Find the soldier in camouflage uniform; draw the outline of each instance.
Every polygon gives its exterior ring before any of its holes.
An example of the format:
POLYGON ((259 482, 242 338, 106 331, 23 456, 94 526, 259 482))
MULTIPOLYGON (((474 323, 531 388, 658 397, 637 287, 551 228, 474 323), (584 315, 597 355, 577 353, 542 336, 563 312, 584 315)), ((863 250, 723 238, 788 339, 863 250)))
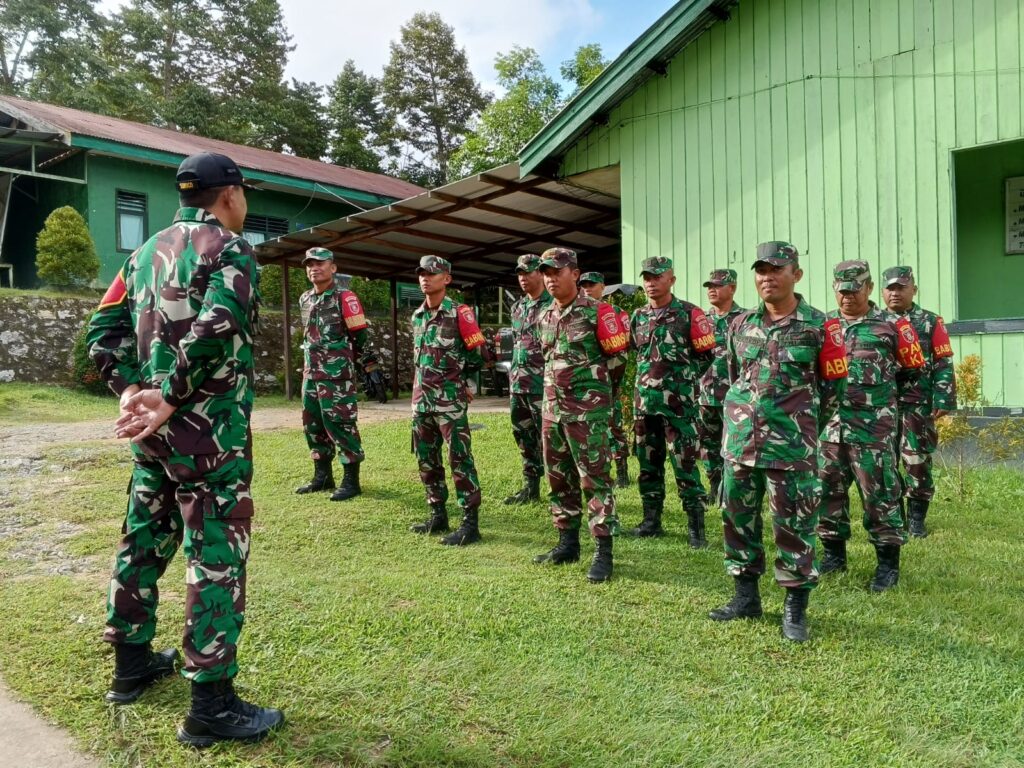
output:
POLYGON ((714 333, 710 322, 698 306, 672 296, 675 281, 672 260, 666 257, 653 257, 643 260, 640 273, 649 303, 633 312, 630 336, 637 353, 634 395, 634 430, 640 470, 638 483, 644 511, 643 522, 631 532, 640 537, 663 535, 661 520, 665 495, 666 439, 671 446, 670 456, 678 494, 687 516, 689 543, 692 548, 706 548, 705 525, 705 496, 698 469, 697 398, 700 378, 712 361, 715 344, 714 333))
POLYGON ((516 301, 511 310, 514 345, 510 377, 510 410, 514 437, 522 456, 524 485, 521 490, 505 499, 504 504, 523 504, 540 499, 539 484, 544 471, 541 444, 541 404, 543 393, 543 375, 544 361, 539 339, 539 317, 552 300, 545 288, 539 271, 540 257, 533 254, 524 254, 518 258, 516 270, 517 278, 524 295, 516 301))
POLYGON ((906 542, 895 450, 897 427, 897 391, 916 379, 924 362, 915 331, 906 319, 893 323, 890 314, 879 309, 870 299, 873 284, 867 262, 859 260, 841 261, 835 268, 833 288, 840 308, 827 314, 841 323, 849 366, 845 392, 836 411, 821 434, 819 475, 823 484, 817 531, 825 551, 820 574, 846 569, 846 542, 850 537, 849 486, 855 481, 863 504, 863 524, 877 555, 877 567, 870 588, 878 593, 898 584, 901 546, 906 542))
POLYGON ((899 404, 900 417, 898 450, 905 470, 907 516, 911 536, 922 538, 927 536, 925 520, 934 491, 932 472, 932 456, 937 446, 936 420, 957 408, 956 387, 951 343, 941 317, 920 307, 914 300, 917 290, 911 267, 898 266, 887 269, 883 274, 883 298, 889 311, 895 315, 908 318, 920 340, 925 363, 917 382, 900 393, 899 404))
POLYGON ((303 411, 302 416, 305 437, 314 465, 314 475, 309 483, 296 489, 296 493, 305 494, 334 488, 332 464, 336 452, 344 472, 342 484, 330 497, 332 501, 345 501, 360 494, 360 465, 364 458, 357 422, 355 362, 368 340, 368 324, 358 298, 353 292, 342 289, 335 284, 336 267, 333 252, 317 247, 308 249, 303 264, 313 288, 303 293, 299 301, 304 331, 303 411))
POLYGON ((550 248, 542 254, 540 267, 546 287, 554 300, 541 316, 540 336, 545 362, 542 436, 545 467, 550 488, 551 512, 560 539, 553 549, 534 558, 534 562, 559 565, 580 560, 580 532, 584 500, 588 510, 590 531, 597 544, 587 579, 594 583, 611 579, 613 566, 612 536, 618 529, 609 465, 608 424, 611 414, 613 366, 620 365, 627 345, 627 330, 623 329, 613 306, 599 302, 577 288, 579 273, 576 252, 565 248, 550 248))
MULTIPOLYGON (((609 424, 609 444, 616 468, 616 487, 622 488, 630 486, 628 467, 629 444, 625 436, 619 380, 613 378, 612 405, 612 418, 609 424)), ((605 279, 602 273, 592 271, 582 274, 579 279, 579 287, 597 301, 602 301, 605 287, 605 279)), ((615 308, 622 328, 629 328, 630 320, 627 311, 615 308)), ((624 373, 626 357, 624 354, 622 366, 616 366, 616 371, 624 373)))
POLYGON ((762 500, 767 491, 776 548, 775 578, 786 590, 782 628, 785 638, 799 643, 807 640, 806 609, 810 591, 819 579, 815 561, 815 524, 821 489, 818 471, 819 434, 837 407, 848 370, 840 325, 807 303, 794 289, 802 275, 797 248, 785 242, 774 241, 759 245, 754 265, 756 286, 763 303, 739 315, 731 323, 728 338, 728 372, 731 385, 724 400, 723 479, 723 511, 726 570, 735 580, 735 596, 728 604, 711 612, 710 618, 720 621, 760 617, 762 610, 757 581, 765 570, 761 513, 762 500))
POLYGON ((284 721, 280 710, 256 707, 235 697, 231 681, 237 672, 236 649, 243 623, 253 507, 250 486, 253 471, 250 426, 254 378, 253 337, 257 323, 257 269, 250 245, 240 235, 247 209, 242 176, 236 164, 224 155, 204 153, 185 158, 176 174, 181 206, 172 225, 152 237, 128 258, 90 322, 87 337, 89 353, 107 384, 122 400, 117 436, 131 437, 134 461, 127 510, 110 586, 105 640, 115 645, 115 673, 107 701, 130 704, 151 681, 173 672, 176 650, 153 653, 159 578, 182 542, 187 557, 183 675, 192 682, 192 705, 177 738, 196 747, 224 739, 257 739, 284 721))
POLYGON ((439 256, 423 256, 417 269, 419 286, 426 299, 411 316, 414 350, 413 415, 413 450, 418 460, 420 477, 426 489, 426 499, 431 513, 425 522, 411 526, 413 532, 430 534, 448 532, 447 502, 448 494, 441 454, 442 442, 446 444, 457 499, 463 515, 459 528, 440 539, 442 544, 454 546, 468 545, 481 540, 478 517, 481 493, 471 449, 471 439, 467 411, 473 393, 471 379, 483 365, 482 350, 485 340, 470 306, 453 302, 445 293, 451 281, 451 264, 439 256))
POLYGON ((710 304, 707 315, 714 327, 716 344, 714 358, 701 380, 699 401, 700 413, 698 428, 702 454, 709 483, 709 495, 716 500, 720 499, 723 462, 721 454, 723 426, 722 404, 729 386, 727 366, 726 344, 728 327, 733 318, 746 310, 734 302, 737 277, 735 270, 724 268, 711 271, 709 279, 704 282, 710 304))

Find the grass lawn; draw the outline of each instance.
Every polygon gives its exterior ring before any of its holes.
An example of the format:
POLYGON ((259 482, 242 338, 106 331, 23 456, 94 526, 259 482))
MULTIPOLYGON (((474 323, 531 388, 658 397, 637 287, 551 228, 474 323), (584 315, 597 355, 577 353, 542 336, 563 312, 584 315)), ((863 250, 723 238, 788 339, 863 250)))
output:
MULTIPOLYGON (((545 504, 506 508, 499 501, 519 485, 518 459, 505 416, 485 416, 473 435, 484 495, 482 544, 455 550, 406 532, 426 512, 404 422, 366 426, 364 496, 343 505, 291 493, 311 470, 299 431, 278 431, 256 435, 256 516, 238 686, 244 696, 285 709, 288 726, 259 745, 220 745, 200 755, 180 747, 173 738, 188 702, 188 686, 178 677, 159 682, 131 708, 108 707, 102 700, 112 663, 108 646, 100 642, 109 561, 119 530, 128 467, 125 451, 105 446, 53 450, 50 474, 11 482, 33 499, 16 507, 0 506, 0 605, 5 637, 0 672, 14 690, 113 766, 858 766, 1010 766, 1024 763, 1024 607, 1020 598, 1024 553, 1019 543, 1024 490, 1020 473, 987 471, 974 499, 940 498, 929 520, 934 535, 906 547, 901 585, 890 594, 870 595, 866 589, 875 558, 857 529, 849 573, 827 580, 810 598, 811 643, 795 647, 778 633, 783 591, 763 580, 766 615, 762 621, 715 624, 705 616, 732 593, 722 568, 720 527, 710 520, 711 550, 696 553, 686 547, 682 512, 670 503, 669 536, 655 541, 617 540, 615 579, 601 586, 584 581, 592 544, 579 565, 538 568, 529 559, 555 542, 545 504)), ((159 645, 179 644, 184 572, 180 556, 163 579, 159 645)), ((635 485, 619 494, 620 517, 635 526, 641 510, 635 485)))
MULTIPOLYGON (((0 427, 28 423, 65 423, 117 418, 117 400, 112 396, 90 394, 84 391, 61 386, 13 382, 0 384, 0 427)), ((298 400, 289 401, 282 395, 259 395, 256 399, 254 408, 289 407, 298 409, 300 405, 298 400)))

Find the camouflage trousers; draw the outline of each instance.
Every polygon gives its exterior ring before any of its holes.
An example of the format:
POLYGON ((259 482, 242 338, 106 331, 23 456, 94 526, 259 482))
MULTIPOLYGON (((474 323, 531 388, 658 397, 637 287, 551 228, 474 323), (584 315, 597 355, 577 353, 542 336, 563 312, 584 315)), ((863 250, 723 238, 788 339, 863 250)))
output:
POLYGON ((819 476, 822 482, 822 498, 819 508, 817 533, 824 540, 848 540, 851 536, 849 489, 851 483, 856 483, 863 504, 863 525, 868 534, 869 542, 874 545, 901 545, 906 543, 903 512, 900 505, 900 482, 896 466, 896 456, 891 446, 874 447, 853 443, 838 444, 824 441, 820 444, 819 476))
POLYGON ((708 478, 709 484, 709 495, 714 499, 719 499, 721 492, 721 485, 724 460, 721 453, 723 434, 723 407, 701 404, 699 413, 698 430, 701 455, 708 478))
POLYGON ((905 473, 906 498, 929 502, 933 497, 935 488, 932 472, 933 461, 932 456, 937 447, 937 429, 929 408, 901 405, 899 425, 899 452, 905 473))
POLYGON ((449 413, 415 412, 412 423, 412 451, 417 456, 420 478, 425 487, 427 504, 432 507, 446 504, 449 496, 442 456, 442 445, 447 444, 449 462, 458 505, 463 511, 479 509, 481 499, 481 491, 471 449, 471 439, 467 411, 464 407, 461 411, 449 413))
POLYGON ((302 397, 302 418, 305 437, 313 460, 324 458, 333 459, 336 453, 341 464, 359 463, 365 460, 357 424, 357 406, 352 381, 314 380, 304 377, 302 397))
POLYGON ((541 415, 542 394, 512 393, 510 397, 510 407, 513 435, 521 455, 523 466, 523 475, 527 478, 539 478, 544 474, 541 437, 542 413, 541 415))
POLYGON ((821 487, 816 470, 787 470, 750 467, 726 461, 724 465, 722 507, 726 571, 733 576, 745 575, 760 576, 766 571, 763 543, 762 502, 767 491, 776 551, 774 578, 783 587, 812 588, 819 578, 815 558, 815 527, 821 487))
POLYGON ((698 447, 694 419, 679 418, 656 415, 637 415, 634 421, 635 446, 640 468, 638 479, 640 495, 644 503, 663 505, 666 493, 665 486, 665 468, 666 454, 671 460, 678 495, 687 510, 704 509, 706 497, 697 466, 698 447))
POLYGON ((550 488, 549 498, 554 526, 559 529, 577 529, 581 527, 584 500, 587 506, 589 530, 594 537, 606 537, 617 533, 618 529, 610 469, 607 423, 603 418, 599 420, 558 422, 545 419, 542 428, 543 450, 546 473, 550 488))
POLYGON ((130 496, 109 589, 105 641, 113 643, 144 644, 155 636, 159 595, 158 580, 183 541, 186 561, 184 656, 183 676, 201 683, 233 678, 237 671, 236 650, 244 619, 246 588, 246 565, 250 544, 250 527, 253 508, 250 487, 253 469, 250 449, 238 452, 153 459, 136 457, 129 489, 130 496))
POLYGON ((625 436, 624 427, 623 411, 618 389, 613 390, 611 419, 608 425, 608 441, 612 459, 616 461, 627 459, 629 454, 629 444, 625 436))

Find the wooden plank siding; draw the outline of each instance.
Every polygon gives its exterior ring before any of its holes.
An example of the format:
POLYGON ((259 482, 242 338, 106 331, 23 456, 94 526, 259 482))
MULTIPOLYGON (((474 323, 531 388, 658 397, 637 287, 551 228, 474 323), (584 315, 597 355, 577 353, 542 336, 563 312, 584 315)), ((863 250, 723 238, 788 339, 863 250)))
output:
MULTIPOLYGON (((742 274, 737 300, 746 307, 757 301, 748 266, 756 243, 773 238, 791 240, 804 253, 801 291, 819 308, 832 308, 831 267, 842 259, 865 258, 876 275, 896 262, 913 266, 918 277, 920 302, 952 321, 958 318, 953 151, 1024 138, 1024 80, 1021 76, 1024 6, 1019 0, 741 0, 729 20, 715 25, 669 61, 665 76, 654 75, 608 114, 608 124, 594 127, 560 158, 564 176, 618 164, 622 186, 623 276, 636 276, 643 258, 668 254, 676 260, 677 294, 704 302, 703 280, 712 267, 730 265, 742 274)), ((983 352, 986 396, 996 405, 1024 406, 1024 333, 957 338, 958 353, 983 352)))

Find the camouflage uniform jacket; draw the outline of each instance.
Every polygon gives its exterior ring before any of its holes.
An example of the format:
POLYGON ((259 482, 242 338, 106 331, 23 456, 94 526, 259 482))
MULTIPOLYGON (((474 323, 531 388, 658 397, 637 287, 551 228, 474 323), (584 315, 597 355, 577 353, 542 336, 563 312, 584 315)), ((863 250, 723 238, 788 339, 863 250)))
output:
POLYGON ((544 373, 544 391, 542 413, 544 420, 559 422, 604 421, 611 423, 612 369, 623 364, 621 350, 625 348, 625 332, 614 313, 621 335, 617 352, 606 353, 598 337, 598 308, 602 304, 581 291, 572 303, 563 308, 553 300, 540 316, 540 339, 545 362, 544 373))
POLYGON ((710 307, 706 314, 714 326, 716 345, 713 360, 701 379, 701 384, 699 402, 703 405, 721 407, 729 387, 727 356, 727 337, 729 325, 735 317, 746 310, 734 302, 730 310, 726 313, 718 315, 714 307, 710 307))
POLYGON ((715 353, 713 347, 699 353, 693 346, 691 312, 698 308, 693 304, 674 297, 668 305, 656 309, 648 304, 635 310, 632 315, 630 332, 631 342, 636 351, 636 373, 634 391, 634 413, 638 415, 654 415, 680 417, 696 408, 700 377, 710 365, 715 353))
POLYGON ((826 379, 819 367, 819 357, 826 342, 824 324, 827 317, 797 294, 798 305, 791 315, 774 323, 766 313, 764 304, 740 314, 730 323, 727 358, 730 387, 724 400, 724 429, 723 456, 736 463, 754 467, 802 471, 817 470, 819 433, 835 411, 845 383, 845 378, 826 379))
POLYGON ((917 384, 921 368, 905 367, 900 363, 897 354, 899 332, 891 320, 891 314, 881 310, 872 303, 865 317, 854 320, 846 320, 838 310, 829 311, 828 317, 838 319, 842 325, 849 364, 849 370, 844 393, 840 400, 838 410, 829 420, 821 434, 821 440, 832 443, 853 443, 875 447, 891 445, 895 439, 897 431, 897 393, 917 384))
POLYGON ((89 353, 109 387, 118 395, 134 383, 144 388, 160 388, 165 401, 177 408, 167 423, 141 445, 142 452, 152 456, 207 454, 241 450, 250 443, 249 422, 253 401, 254 358, 252 344, 257 325, 258 277, 251 247, 244 239, 224 228, 211 213, 199 208, 181 208, 171 226, 153 236, 129 257, 89 323, 87 342, 89 353))
POLYGON ((541 394, 543 390, 544 368, 544 359, 539 337, 539 320, 541 315, 553 299, 545 289, 537 299, 531 299, 528 295, 524 295, 514 303, 511 312, 514 344, 510 377, 510 391, 514 394, 541 394))
POLYGON ((367 323, 357 297, 352 292, 333 286, 319 294, 312 288, 301 295, 299 302, 304 331, 304 377, 313 380, 354 381, 353 361, 361 352, 368 338, 367 323))
MULTIPOLYGON (((916 383, 900 392, 899 404, 921 406, 928 410, 955 410, 957 406, 956 387, 952 351, 948 345, 948 339, 940 317, 914 303, 906 314, 918 335, 925 361, 925 365, 916 383), (943 348, 937 349, 936 340, 943 348)), ((898 318, 898 313, 889 313, 898 318)))
POLYGON ((412 406, 414 412, 429 413, 453 413, 465 409, 469 403, 466 393, 470 378, 484 365, 480 347, 484 345, 483 335, 469 347, 460 332, 459 311, 472 311, 464 305, 458 305, 446 295, 437 309, 431 310, 424 302, 413 314, 411 319, 414 354, 414 372, 412 406))

